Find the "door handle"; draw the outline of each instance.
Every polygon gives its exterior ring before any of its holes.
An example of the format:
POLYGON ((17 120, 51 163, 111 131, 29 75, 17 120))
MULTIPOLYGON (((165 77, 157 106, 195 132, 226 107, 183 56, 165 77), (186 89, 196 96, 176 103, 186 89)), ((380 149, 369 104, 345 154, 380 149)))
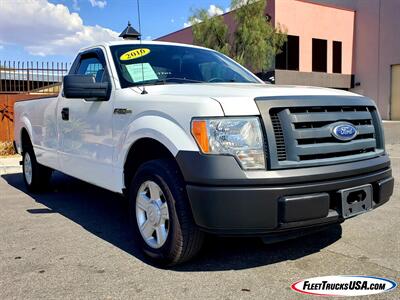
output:
POLYGON ((68 121, 69 119, 69 108, 63 108, 61 111, 62 120, 68 121))

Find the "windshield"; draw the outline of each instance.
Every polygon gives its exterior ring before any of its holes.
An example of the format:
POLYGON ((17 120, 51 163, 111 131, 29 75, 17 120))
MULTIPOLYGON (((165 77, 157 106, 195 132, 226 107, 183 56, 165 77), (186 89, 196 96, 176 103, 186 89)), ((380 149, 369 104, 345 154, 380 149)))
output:
POLYGON ((202 49, 189 47, 166 45, 136 45, 125 45, 111 46, 111 50, 121 84, 122 88, 138 85, 149 84, 188 83, 201 83, 205 82, 210 83, 235 82, 246 83, 260 83, 254 75, 218 52, 202 49))

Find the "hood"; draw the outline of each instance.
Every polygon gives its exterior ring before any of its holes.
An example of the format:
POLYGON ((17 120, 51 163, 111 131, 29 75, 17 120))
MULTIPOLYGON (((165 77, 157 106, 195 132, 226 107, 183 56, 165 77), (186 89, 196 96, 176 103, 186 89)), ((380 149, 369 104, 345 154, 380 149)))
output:
POLYGON ((284 86, 265 84, 228 83, 227 83, 198 83, 194 84, 170 84, 164 85, 146 86, 146 90, 151 94, 174 96, 203 97, 208 97, 217 100, 221 105, 226 115, 259 115, 259 111, 254 100, 257 97, 297 96, 346 96, 363 97, 359 95, 341 90, 316 87, 298 86, 284 86))

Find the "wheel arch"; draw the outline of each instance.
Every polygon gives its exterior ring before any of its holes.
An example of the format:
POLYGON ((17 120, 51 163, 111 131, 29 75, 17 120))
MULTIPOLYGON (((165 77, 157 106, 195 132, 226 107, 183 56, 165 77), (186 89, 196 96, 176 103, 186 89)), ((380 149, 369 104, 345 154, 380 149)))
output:
MULTIPOLYGON (((118 190, 127 188, 132 177, 140 164, 147 160, 167 157, 172 159, 176 162, 175 158, 178 153, 183 150, 192 151, 198 150, 198 147, 190 133, 190 129, 180 126, 178 122, 165 115, 161 116, 155 115, 142 115, 133 121, 127 126, 123 130, 115 145, 117 145, 114 157, 115 167, 118 171, 122 173, 118 180, 118 190), (139 157, 134 162, 133 157, 139 157), (145 151, 150 148, 154 151, 145 151)), ((189 120, 186 124, 190 124, 189 120)))
POLYGON ((21 152, 28 148, 26 147, 32 147, 33 149, 33 145, 31 136, 29 133, 28 129, 25 128, 27 127, 22 127, 20 131, 20 136, 21 152))
POLYGON ((25 142, 25 146, 28 141, 28 145, 29 145, 29 143, 32 148, 34 143, 33 138, 33 131, 31 123, 27 117, 28 116, 22 116, 20 123, 16 123, 15 138, 17 148, 22 154, 22 152, 24 148, 24 144, 25 142))
POLYGON ((148 161, 156 159, 170 159, 175 162, 180 172, 181 171, 173 153, 162 143, 153 138, 144 137, 137 140, 131 145, 127 154, 123 168, 123 174, 124 186, 126 190, 129 186, 129 184, 138 169, 140 165, 148 161))

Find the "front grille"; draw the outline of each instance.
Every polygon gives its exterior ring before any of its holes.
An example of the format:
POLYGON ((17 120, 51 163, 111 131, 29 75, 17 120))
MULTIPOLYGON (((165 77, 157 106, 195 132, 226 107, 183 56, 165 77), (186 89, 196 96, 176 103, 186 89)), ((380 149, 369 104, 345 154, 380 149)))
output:
MULTIPOLYGON (((323 106, 298 106, 294 105, 285 107, 268 107, 268 114, 269 122, 263 122, 266 124, 268 148, 270 152, 266 154, 269 159, 269 164, 272 169, 328 165, 371 158, 383 153, 383 141, 379 118, 375 106, 370 105, 340 106, 331 105, 323 106), (339 140, 332 135, 333 128, 341 122, 352 123, 359 133, 353 140, 345 142, 339 140), (268 134, 268 127, 273 130, 273 135, 268 134)), ((262 113, 263 119, 267 116, 262 113)))
POLYGON ((283 161, 286 160, 286 149, 283 131, 280 122, 279 118, 277 113, 272 113, 271 116, 271 120, 274 132, 275 138, 276 143, 277 157, 279 161, 283 161))

